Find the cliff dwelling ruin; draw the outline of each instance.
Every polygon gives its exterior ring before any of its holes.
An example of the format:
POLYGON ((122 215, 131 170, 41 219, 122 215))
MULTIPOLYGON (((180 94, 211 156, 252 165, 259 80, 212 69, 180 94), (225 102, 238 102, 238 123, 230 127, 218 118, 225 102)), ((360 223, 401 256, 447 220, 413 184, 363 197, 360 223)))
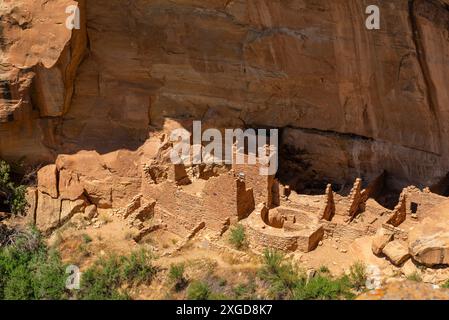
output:
MULTIPOLYGON (((34 224, 48 240, 65 231, 101 233, 113 249, 149 245, 162 257, 172 257, 184 250, 229 253, 244 261, 251 255, 260 255, 267 247, 279 250, 297 264, 315 270, 324 262, 342 273, 356 260, 381 268, 387 278, 427 270, 429 283, 441 285, 443 276, 449 277, 449 54, 449 0, 377 1, 382 15, 381 29, 365 27, 367 2, 356 0, 227 1, 13 0, 0 3, 0 159, 13 164, 20 162, 36 171, 36 183, 27 185, 27 213, 17 221, 34 224), (266 175, 259 174, 268 164, 257 157, 255 164, 175 163, 169 157, 175 145, 170 136, 174 130, 194 131, 196 121, 201 123, 200 134, 211 128, 225 137, 225 130, 265 129, 267 142, 272 129, 279 133, 277 171, 266 175), (243 227, 249 251, 240 252, 225 242, 236 225, 243 227), (80 11, 80 29, 66 29, 66 6, 77 5, 80 11), (150 243, 171 238, 164 246, 150 243)), ((0 225, 11 216, 0 192, 0 225)), ((252 156, 244 142, 243 150, 231 149, 246 159, 252 156)), ((189 138, 191 144, 202 150, 210 143, 189 138)))

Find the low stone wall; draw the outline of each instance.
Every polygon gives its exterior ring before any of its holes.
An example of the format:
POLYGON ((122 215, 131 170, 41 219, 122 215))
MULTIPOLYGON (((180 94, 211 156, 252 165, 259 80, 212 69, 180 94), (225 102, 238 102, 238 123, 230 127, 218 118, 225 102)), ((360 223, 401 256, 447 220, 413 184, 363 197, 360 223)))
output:
POLYGON ((304 252, 308 252, 314 250, 323 237, 324 233, 324 229, 322 225, 311 224, 310 226, 306 226, 302 229, 293 231, 288 231, 284 229, 279 229, 268 226, 262 220, 260 214, 254 213, 242 222, 245 228, 247 237, 249 241, 249 247, 257 251, 261 251, 268 247, 287 252, 292 252, 298 250, 304 252))
POLYGON ((297 236, 283 236, 264 232, 260 230, 256 230, 246 225, 246 234, 249 241, 249 245, 251 249, 258 251, 262 251, 266 248, 272 248, 283 251, 290 252, 298 250, 298 240, 297 236))
POLYGON ((362 228, 358 228, 347 224, 342 224, 324 221, 324 228, 326 236, 334 238, 346 239, 348 241, 352 241, 365 236, 371 236, 375 234, 377 230, 371 226, 366 226, 362 228))

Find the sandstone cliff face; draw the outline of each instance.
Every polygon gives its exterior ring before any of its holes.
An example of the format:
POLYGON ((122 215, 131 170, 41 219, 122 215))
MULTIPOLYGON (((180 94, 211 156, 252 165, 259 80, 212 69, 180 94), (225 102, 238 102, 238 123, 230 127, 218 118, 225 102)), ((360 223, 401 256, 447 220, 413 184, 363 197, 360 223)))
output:
POLYGON ((381 9, 381 30, 365 29, 365 9, 373 1, 347 0, 299 0, 283 1, 261 0, 197 0, 157 1, 87 0, 79 1, 81 12, 81 29, 72 32, 65 28, 65 8, 75 2, 70 0, 5 1, 1 4, 0 107, 0 157, 15 158, 25 156, 32 162, 52 162, 57 154, 89 149, 104 153, 122 149, 135 150, 144 143, 150 133, 163 127, 165 119, 201 119, 204 125, 218 127, 275 127, 284 129, 281 143, 290 151, 285 155, 306 162, 310 178, 344 184, 358 175, 370 179, 385 169, 397 180, 423 185, 434 184, 449 171, 449 4, 441 0, 395 0, 378 2, 381 9))
MULTIPOLYGON (((54 161, 57 136, 55 134, 55 124, 59 122, 58 116, 62 115, 64 110, 70 107, 76 70, 84 52, 87 35, 84 28, 84 38, 83 30, 72 32, 64 26, 67 18, 66 7, 78 3, 70 0, 56 1, 3 1, 0 7, 0 128, 0 153, 3 158, 16 159, 25 156, 29 162, 54 161)), ((80 2, 81 8, 84 2, 80 2)))

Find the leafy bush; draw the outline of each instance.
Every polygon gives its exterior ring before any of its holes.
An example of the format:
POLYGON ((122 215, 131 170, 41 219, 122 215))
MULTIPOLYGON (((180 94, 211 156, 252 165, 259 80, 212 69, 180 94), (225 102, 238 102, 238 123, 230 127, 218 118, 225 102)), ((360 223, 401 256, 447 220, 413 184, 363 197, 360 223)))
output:
POLYGON ((269 287, 269 293, 272 298, 279 299, 290 299, 307 300, 318 299, 322 300, 327 299, 350 299, 354 297, 351 291, 351 279, 347 276, 335 279, 330 274, 327 268, 321 267, 317 275, 308 280, 304 272, 296 269, 291 262, 285 260, 284 255, 274 250, 265 250, 263 257, 263 265, 259 271, 259 277, 268 283, 269 287))
POLYGON ((364 263, 359 261, 358 261, 350 267, 349 273, 349 277, 351 285, 355 290, 359 291, 365 288, 367 279, 366 267, 364 263))
POLYGON ((81 279, 81 288, 77 295, 79 299, 88 300, 121 300, 128 299, 127 295, 120 292, 122 282, 121 265, 120 258, 114 255, 106 259, 100 259, 92 266, 83 273, 81 279))
POLYGON ((173 264, 170 266, 169 273, 169 278, 170 282, 174 284, 174 287, 176 291, 180 291, 181 290, 186 286, 187 282, 187 280, 184 275, 185 267, 185 265, 181 263, 182 264, 173 264))
POLYGON ((62 263, 58 253, 49 249, 45 244, 39 232, 33 228, 22 232, 17 231, 9 232, 7 238, 4 242, 4 246, 0 246, 0 300, 7 299, 22 300, 59 299, 65 299, 73 297, 86 300, 129 299, 128 295, 121 289, 126 285, 133 285, 151 281, 158 269, 151 264, 152 256, 144 251, 135 252, 128 256, 117 256, 113 255, 107 258, 97 260, 94 264, 83 273, 81 279, 81 290, 74 292, 69 292, 66 288, 66 266, 62 263))
POLYGON ((3 204, 7 206, 10 212, 14 214, 22 214, 25 212, 27 204, 26 197, 26 187, 22 185, 17 186, 11 179, 11 168, 9 164, 2 160, 0 160, 0 195, 3 199, 3 204))
POLYGON ((141 251, 132 253, 129 257, 112 255, 106 259, 99 259, 88 269, 82 274, 81 281, 81 288, 78 294, 78 298, 88 300, 118 300, 129 299, 128 294, 121 289, 126 284, 140 284, 146 282, 150 282, 158 270, 151 264, 152 256, 143 250, 141 251))
POLYGON ((422 282, 422 278, 420 274, 416 271, 411 274, 407 276, 407 279, 411 281, 420 282, 422 282))
POLYGON ((273 274, 273 275, 277 275, 281 273, 281 270, 283 266, 284 255, 280 252, 273 249, 266 249, 263 253, 263 257, 264 267, 262 270, 262 272, 268 275, 273 274))
POLYGON ((193 281, 189 286, 187 290, 187 298, 190 300, 208 300, 211 296, 211 291, 207 283, 206 283, 202 281, 193 281))
POLYGON ((243 284, 239 284, 238 286, 233 289, 234 294, 237 299, 244 297, 247 292, 247 287, 243 284))
POLYGON ((43 242, 38 232, 34 230, 26 230, 28 231, 16 233, 10 240, 8 245, 0 248, 0 299, 28 300, 31 299, 64 299, 68 296, 65 287, 65 268, 60 259, 59 255, 55 252, 48 249, 43 242))
POLYGON ((300 284, 305 281, 305 277, 300 277, 291 263, 284 261, 284 255, 278 251, 266 249, 263 254, 263 265, 259 272, 259 277, 270 284, 269 294, 272 298, 279 299, 288 299, 292 298, 295 288, 300 284))
POLYGON ((26 198, 26 187, 22 185, 13 188, 11 199, 6 203, 10 205, 11 214, 12 213, 16 215, 20 214, 24 214, 28 204, 26 198))
POLYGON ((256 287, 254 279, 250 279, 247 284, 240 284, 236 287, 233 290, 234 295, 237 300, 253 300, 255 297, 256 287))
POLYGON ((231 229, 230 234, 229 242, 237 249, 239 249, 239 250, 243 248, 247 245, 246 240, 245 230, 243 226, 239 224, 235 227, 231 229))
POLYGON ((157 272, 157 268, 151 264, 153 256, 144 250, 137 251, 139 252, 134 252, 128 257, 122 258, 123 262, 123 280, 135 284, 147 283, 151 281, 154 276, 157 272))
POLYGON ((61 263, 59 254, 55 251, 51 251, 44 257, 32 261, 32 270, 34 270, 34 274, 32 280, 32 286, 35 293, 35 298, 38 299, 52 300, 59 299, 65 299, 69 296, 66 290, 66 283, 67 275, 65 271, 67 267, 61 263))
POLYGON ((300 285, 295 289, 294 298, 300 300, 335 300, 344 298, 349 299, 353 298, 354 295, 351 293, 349 280, 346 276, 338 279, 334 279, 329 276, 319 274, 309 280, 306 284, 302 286, 300 285))

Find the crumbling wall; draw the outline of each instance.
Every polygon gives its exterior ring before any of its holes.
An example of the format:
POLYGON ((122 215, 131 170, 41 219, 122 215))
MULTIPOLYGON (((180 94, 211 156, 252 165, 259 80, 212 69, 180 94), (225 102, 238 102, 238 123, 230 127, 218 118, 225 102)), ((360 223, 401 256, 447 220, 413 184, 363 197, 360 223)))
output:
POLYGON ((323 205, 323 209, 320 215, 320 219, 331 221, 333 217, 335 214, 335 206, 334 197, 332 189, 332 187, 329 183, 326 188, 326 192, 325 193, 326 197, 323 205))
POLYGON ((349 199, 349 207, 347 210, 348 221, 352 221, 360 211, 360 207, 364 202, 364 198, 365 200, 364 194, 362 194, 362 180, 359 178, 357 178, 350 193, 348 197, 349 199))
POLYGON ((237 216, 239 220, 246 218, 255 208, 255 202, 253 193, 253 189, 247 189, 244 179, 238 178, 235 179, 236 187, 236 206, 237 216))
POLYGON ((437 205, 448 199, 446 197, 433 193, 428 189, 422 190, 414 186, 410 186, 404 189, 406 197, 406 210, 409 215, 416 218, 418 221, 422 221, 427 215, 427 212, 437 205))
POLYGON ((393 213, 389 220, 388 219, 387 224, 389 224, 395 227, 397 227, 401 225, 406 219, 407 214, 406 205, 406 195, 404 191, 403 191, 400 196, 399 201, 395 208, 394 207, 393 213))
POLYGON ((347 211, 348 220, 351 221, 362 211, 364 210, 365 204, 368 199, 375 197, 381 193, 384 186, 386 173, 384 172, 374 179, 366 188, 362 190, 362 179, 357 178, 349 195, 349 207, 347 211))
POLYGON ((377 231, 375 227, 368 225, 361 227, 357 227, 350 224, 345 224, 330 222, 323 221, 324 228, 326 237, 333 238, 343 239, 348 242, 352 242, 358 238, 366 236, 374 235, 377 231))
MULTIPOLYGON (((260 174, 260 169, 263 165, 258 162, 254 165, 242 164, 233 164, 232 168, 236 175, 243 174, 245 178, 246 187, 253 189, 255 203, 265 203, 268 207, 272 207, 273 203, 279 203, 279 194, 276 190, 275 186, 276 182, 274 175, 270 175, 266 176, 260 174), (273 200, 273 193, 277 198, 274 202, 273 200)), ((248 156, 245 156, 246 161, 248 156)))

